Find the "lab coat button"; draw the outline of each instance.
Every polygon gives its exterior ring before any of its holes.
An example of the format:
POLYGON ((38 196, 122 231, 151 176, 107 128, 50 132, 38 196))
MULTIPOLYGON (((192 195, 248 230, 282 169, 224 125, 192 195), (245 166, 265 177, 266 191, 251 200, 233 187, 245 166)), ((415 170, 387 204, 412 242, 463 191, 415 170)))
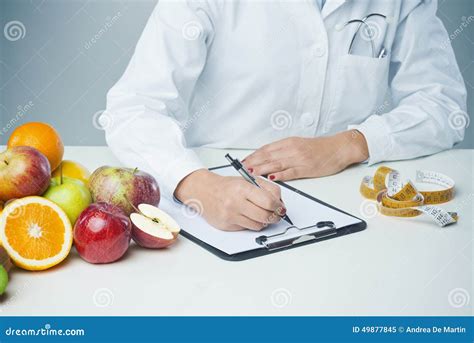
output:
POLYGON ((314 118, 312 114, 307 112, 308 113, 303 113, 301 117, 301 121, 303 125, 308 127, 314 124, 314 118))

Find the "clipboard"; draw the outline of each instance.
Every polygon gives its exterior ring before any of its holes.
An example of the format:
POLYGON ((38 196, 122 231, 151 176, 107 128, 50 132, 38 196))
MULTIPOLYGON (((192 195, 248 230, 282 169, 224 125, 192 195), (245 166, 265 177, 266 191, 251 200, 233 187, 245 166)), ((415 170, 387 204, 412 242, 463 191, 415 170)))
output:
MULTIPOLYGON (((251 250, 231 254, 219 249, 187 231, 185 225, 181 231, 181 235, 219 257, 225 260, 232 261, 241 261, 275 253, 326 240, 335 238, 354 233, 359 232, 365 229, 367 225, 365 221, 359 218, 341 210, 299 190, 283 182, 275 182, 290 191, 294 192, 301 196, 311 200, 333 210, 355 219, 356 223, 338 228, 328 217, 316 222, 312 225, 308 225, 304 227, 291 226, 288 224, 287 228, 279 232, 271 234, 266 234, 264 229, 255 239, 256 248, 251 250)), ((218 171, 223 168, 230 168, 230 164, 208 169, 212 171, 218 171)))

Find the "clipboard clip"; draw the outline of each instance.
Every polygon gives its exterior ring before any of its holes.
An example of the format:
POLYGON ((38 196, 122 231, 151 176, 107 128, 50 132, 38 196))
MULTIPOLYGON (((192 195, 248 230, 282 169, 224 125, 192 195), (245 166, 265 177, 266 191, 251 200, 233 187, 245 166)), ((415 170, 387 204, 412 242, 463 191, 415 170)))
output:
POLYGON ((335 225, 332 221, 321 221, 313 225, 302 228, 293 225, 286 228, 284 232, 268 236, 264 235, 260 236, 255 239, 256 243, 266 248, 270 251, 284 248, 307 241, 330 236, 337 234, 337 229, 335 225))

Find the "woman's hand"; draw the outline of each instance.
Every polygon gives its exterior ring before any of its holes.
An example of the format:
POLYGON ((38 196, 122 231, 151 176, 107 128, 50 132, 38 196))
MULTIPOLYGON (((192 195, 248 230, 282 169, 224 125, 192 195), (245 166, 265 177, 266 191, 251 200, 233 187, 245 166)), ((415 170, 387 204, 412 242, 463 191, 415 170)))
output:
POLYGON ((363 135, 357 129, 336 134, 332 136, 315 138, 307 138, 293 137, 281 140, 264 146, 257 150, 246 158, 243 162, 246 168, 256 175, 267 175, 272 180, 280 180, 282 181, 303 178, 319 177, 337 173, 352 164, 364 161, 368 158, 368 151, 367 144, 363 135))
POLYGON ((213 226, 226 231, 233 231, 247 229, 258 231, 270 224, 278 222, 286 211, 280 199, 280 186, 259 178, 257 181, 262 188, 257 187, 247 182, 241 177, 228 177, 220 176, 205 169, 201 169, 192 173, 182 180, 175 191, 175 195, 179 200, 195 209, 213 226))

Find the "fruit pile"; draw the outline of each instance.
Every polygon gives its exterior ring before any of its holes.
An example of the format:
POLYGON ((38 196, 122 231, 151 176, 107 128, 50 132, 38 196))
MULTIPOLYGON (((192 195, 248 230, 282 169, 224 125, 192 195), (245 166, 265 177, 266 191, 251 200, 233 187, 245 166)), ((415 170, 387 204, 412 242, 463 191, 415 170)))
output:
POLYGON ((89 263, 110 263, 118 260, 126 253, 132 239, 139 245, 146 248, 163 248, 171 245, 177 239, 180 229, 176 222, 167 214, 157 207, 160 201, 160 189, 155 179, 148 173, 134 169, 103 166, 91 173, 78 162, 63 160, 64 147, 61 138, 54 128, 44 123, 27 123, 14 130, 7 144, 7 150, 0 154, 0 295, 6 287, 11 259, 17 266, 27 270, 45 270, 62 262, 68 255, 73 244, 81 257, 89 263))

